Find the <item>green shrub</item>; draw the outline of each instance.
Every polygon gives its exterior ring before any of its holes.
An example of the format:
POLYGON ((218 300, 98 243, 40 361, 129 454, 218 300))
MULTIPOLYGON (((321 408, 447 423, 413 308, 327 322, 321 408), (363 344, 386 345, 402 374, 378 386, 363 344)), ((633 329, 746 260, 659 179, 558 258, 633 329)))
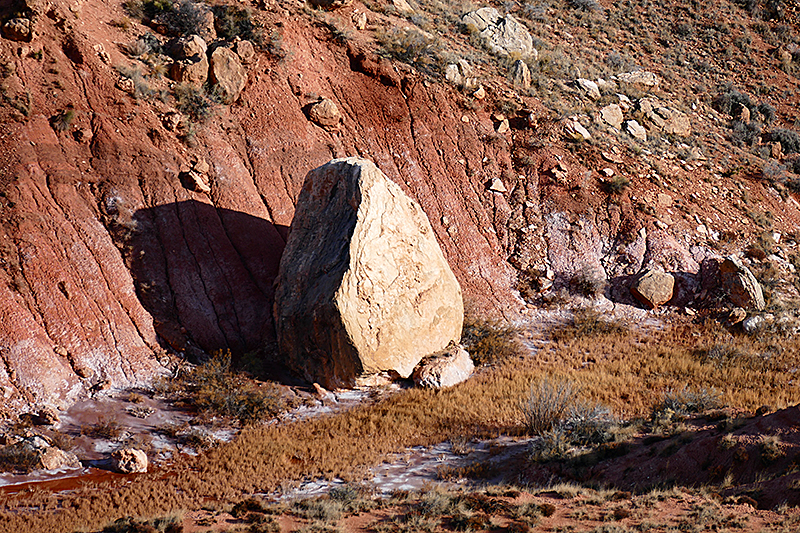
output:
POLYGON ((603 182, 605 192, 609 194, 620 194, 630 186, 630 180, 626 177, 622 175, 616 175, 611 179, 603 182))
POLYGON ((465 316, 462 334, 461 343, 470 355, 476 365, 485 365, 497 363, 520 354, 521 349, 517 329, 503 324, 498 321, 475 318, 465 316))

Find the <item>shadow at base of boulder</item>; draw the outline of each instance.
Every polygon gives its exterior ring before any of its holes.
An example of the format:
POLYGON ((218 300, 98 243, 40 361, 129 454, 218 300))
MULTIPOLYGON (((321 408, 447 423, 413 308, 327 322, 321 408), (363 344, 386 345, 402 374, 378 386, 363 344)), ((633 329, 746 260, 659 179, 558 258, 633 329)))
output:
POLYGON ((204 360, 210 353, 230 349, 236 360, 249 353, 266 354, 275 339, 272 311, 274 292, 273 284, 277 274, 288 228, 277 226, 266 220, 243 212, 218 208, 206 203, 190 200, 139 210, 133 216, 131 227, 114 233, 131 271, 139 300, 153 318, 156 332, 163 347, 183 354, 195 362, 204 360))

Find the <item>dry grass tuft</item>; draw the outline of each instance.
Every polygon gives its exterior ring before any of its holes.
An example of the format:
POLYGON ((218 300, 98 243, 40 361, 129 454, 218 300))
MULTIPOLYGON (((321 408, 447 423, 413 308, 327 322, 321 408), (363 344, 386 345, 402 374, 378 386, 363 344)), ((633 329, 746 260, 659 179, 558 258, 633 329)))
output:
POLYGON ((521 347, 518 335, 518 330, 510 326, 505 325, 497 321, 490 320, 473 317, 465 317, 462 333, 461 343, 470 354, 476 365, 484 365, 495 364, 512 358, 521 354, 521 347))

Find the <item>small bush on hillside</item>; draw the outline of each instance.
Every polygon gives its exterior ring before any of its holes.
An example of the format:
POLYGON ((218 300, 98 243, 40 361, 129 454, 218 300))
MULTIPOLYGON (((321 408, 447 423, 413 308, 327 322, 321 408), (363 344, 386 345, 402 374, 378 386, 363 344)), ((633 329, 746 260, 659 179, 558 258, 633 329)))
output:
POLYGON ((152 19, 163 13, 171 12, 174 6, 172 0, 127 0, 123 3, 123 7, 130 16, 140 19, 152 19))
POLYGON ((484 365, 497 363, 520 354, 520 347, 517 329, 504 325, 497 321, 487 320, 470 317, 465 317, 462 333, 461 343, 474 361, 476 365, 484 365))
POLYGON ((117 422, 116 418, 106 418, 101 416, 94 424, 81 426, 81 434, 96 438, 111 440, 117 439, 123 434, 124 430, 123 426, 117 422))
POLYGON ((159 54, 163 53, 163 48, 159 39, 151 33, 146 34, 141 36, 136 40, 124 47, 126 53, 132 57, 140 57, 149 54, 159 54))
POLYGON ((58 132, 63 132, 69 129, 75 117, 75 112, 71 109, 63 111, 51 118, 50 123, 54 130, 58 132))
POLYGON ((213 8, 215 19, 215 28, 218 36, 228 40, 232 40, 237 37, 255 42, 259 45, 263 39, 263 33, 259 24, 253 19, 251 9, 227 5, 218 5, 213 8))
POLYGON ((776 129, 769 135, 772 140, 780 143, 784 153, 788 154, 800 152, 800 134, 794 131, 786 129, 776 129))
POLYGON ((604 318, 603 315, 592 309, 578 309, 573 314, 571 320, 567 323, 554 328, 551 334, 553 339, 557 341, 566 341, 588 337, 594 337, 598 335, 604 335, 627 332, 627 328, 625 324, 615 320, 604 318))
POLYGON ((738 91, 730 85, 727 85, 722 88, 722 91, 713 102, 715 108, 722 113, 729 115, 731 115, 737 104, 752 110, 754 105, 749 96, 738 91))
POLYGON ((189 35, 197 32, 205 21, 206 17, 207 8, 203 3, 190 0, 184 0, 177 5, 177 8, 172 9, 167 20, 171 32, 181 36, 189 35))
POLYGON ((602 273, 586 265, 575 273, 570 280, 570 287, 574 292, 582 295, 588 298, 597 298, 603 294, 607 285, 606 279, 602 273))
POLYGON ((580 9, 587 11, 601 11, 602 7, 597 0, 568 0, 569 3, 573 8, 580 9))
POLYGON ((384 57, 396 59, 409 64, 430 75, 439 74, 442 68, 441 45, 437 40, 419 31, 403 28, 394 28, 388 31, 379 31, 377 37, 381 47, 379 54, 384 57))
POLYGON ((738 146, 753 146, 759 142, 762 130, 762 123, 755 121, 751 121, 747 123, 736 120, 732 124, 731 142, 738 146))
POLYGON ((630 186, 630 180, 626 177, 621 175, 617 175, 609 180, 603 182, 603 187, 606 193, 611 194, 620 194, 626 189, 630 186))
POLYGON ((132 95, 135 99, 146 98, 153 96, 154 92, 143 76, 140 67, 135 67, 131 68, 126 66, 118 66, 117 70, 122 77, 130 79, 133 83, 134 89, 132 95))
POLYGON ((176 84, 174 88, 174 94, 176 102, 176 106, 179 111, 189 116, 193 121, 202 122, 211 117, 213 110, 213 103, 202 91, 192 84, 185 83, 183 84, 176 84))

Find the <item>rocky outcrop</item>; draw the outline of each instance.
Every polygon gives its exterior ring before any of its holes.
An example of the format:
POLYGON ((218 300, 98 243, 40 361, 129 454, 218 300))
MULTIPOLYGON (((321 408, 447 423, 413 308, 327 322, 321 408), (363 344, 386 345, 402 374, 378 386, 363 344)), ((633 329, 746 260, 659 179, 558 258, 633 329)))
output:
POLYGON ((616 79, 620 85, 634 87, 643 90, 648 90, 656 88, 659 84, 659 78, 655 73, 641 70, 617 74, 616 79))
POLYGON ((352 384, 357 376, 390 371, 407 378, 422 357, 442 349, 460 336, 463 313, 460 287, 443 256, 425 213, 372 163, 364 159, 350 158, 333 161, 310 172, 301 191, 286 248, 282 257, 275 298, 275 320, 279 346, 287 364, 307 378, 329 388, 352 384))
POLYGON ((141 450, 133 448, 125 448, 114 451, 111 455, 112 466, 115 471, 125 474, 136 473, 146 473, 148 469, 148 459, 146 453, 141 450))
POLYGON ((238 100, 240 93, 244 89, 247 79, 247 74, 237 54, 228 48, 220 46, 211 53, 209 79, 214 84, 219 95, 222 100, 227 103, 232 103, 238 100))
POLYGON ((82 464, 76 455, 70 452, 54 447, 49 447, 40 452, 39 458, 39 468, 46 470, 75 469, 81 468, 82 464))
POLYGON ((643 275, 639 277, 635 283, 631 288, 631 293, 644 305, 650 309, 660 306, 668 302, 672 298, 675 284, 675 280, 672 275, 656 270, 647 270, 643 275))
POLYGON ((202 85, 207 80, 209 71, 209 62, 206 54, 207 48, 205 41, 197 35, 192 35, 188 37, 179 39, 177 43, 172 47, 171 53, 176 60, 170 67, 170 77, 174 80, 180 82, 202 85))
POLYGON ((720 268, 723 286, 727 292, 732 303, 737 306, 747 309, 763 310, 765 306, 765 302, 761 286, 760 285, 748 267, 743 264, 736 256, 729 256, 722 263, 720 268))
POLYGON ((646 142, 647 138, 647 134, 646 129, 642 126, 635 120, 629 120, 625 122, 625 128, 628 133, 634 138, 642 142, 646 142))
POLYGON ((474 364, 468 352, 458 345, 454 344, 442 351, 423 359, 414 370, 412 377, 416 385, 421 387, 438 389, 450 387, 462 382, 469 378, 474 371, 474 364))
POLYGON ((334 129, 338 127, 342 119, 342 116, 336 104, 331 100, 324 98, 312 106, 309 111, 309 118, 321 127, 329 129, 334 129))
POLYGON ((529 66, 522 60, 516 60, 512 66, 510 72, 513 85, 518 88, 525 91, 529 90, 531 86, 531 76, 529 66))
POLYGON ((533 40, 526 27, 511 15, 501 16, 497 9, 490 7, 485 7, 463 15, 462 22, 469 30, 480 35, 484 40, 486 46, 492 53, 502 56, 516 55, 524 58, 531 57, 536 58, 538 54, 533 45, 533 40))
POLYGON ((24 18, 12 18, 3 25, 3 36, 9 40, 18 41, 30 42, 33 34, 32 23, 30 19, 24 18))
POLYGON ((650 122, 666 134, 672 134, 686 137, 691 134, 691 124, 688 116, 681 112, 673 108, 664 106, 657 98, 644 98, 638 101, 639 110, 647 117, 650 122))
POLYGON ((622 108, 617 104, 610 104, 600 109, 600 115, 603 121, 617 129, 621 129, 624 118, 622 108))

